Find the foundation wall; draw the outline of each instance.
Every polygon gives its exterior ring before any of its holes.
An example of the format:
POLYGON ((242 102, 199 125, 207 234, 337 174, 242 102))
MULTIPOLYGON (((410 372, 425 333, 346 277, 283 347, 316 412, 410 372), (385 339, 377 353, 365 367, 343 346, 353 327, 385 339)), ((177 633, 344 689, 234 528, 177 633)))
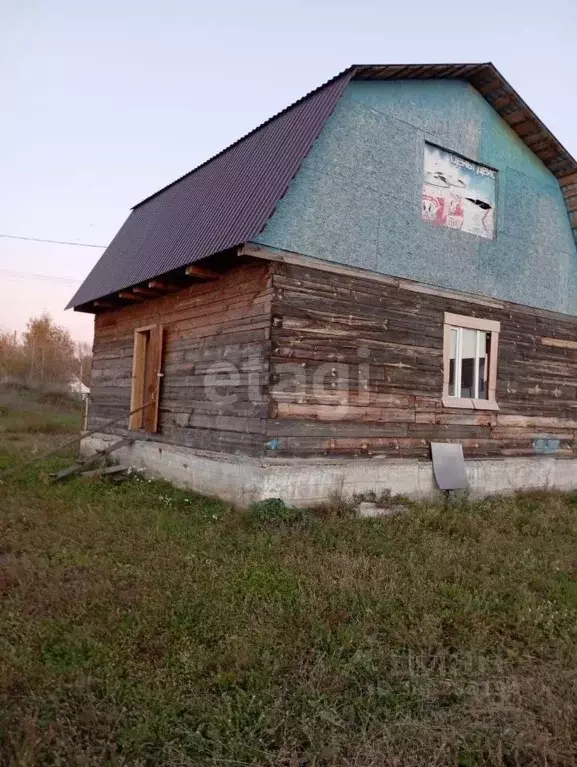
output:
MULTIPOLYGON (((336 458, 282 459, 255 458, 205 451, 153 441, 136 440, 131 447, 121 449, 114 453, 115 458, 126 465, 145 470, 149 476, 164 478, 180 486, 225 499, 243 506, 268 498, 280 498, 288 504, 307 506, 330 500, 333 495, 350 496, 354 493, 390 491, 393 495, 398 494, 416 498, 434 497, 437 493, 430 460, 373 458, 343 459, 336 458)), ((577 460, 549 457, 510 457, 512 458, 468 460, 466 466, 471 494, 478 497, 524 490, 543 489, 567 491, 577 489, 577 460)), ((117 437, 113 435, 96 434, 82 441, 82 453, 90 454, 111 444, 117 437)))

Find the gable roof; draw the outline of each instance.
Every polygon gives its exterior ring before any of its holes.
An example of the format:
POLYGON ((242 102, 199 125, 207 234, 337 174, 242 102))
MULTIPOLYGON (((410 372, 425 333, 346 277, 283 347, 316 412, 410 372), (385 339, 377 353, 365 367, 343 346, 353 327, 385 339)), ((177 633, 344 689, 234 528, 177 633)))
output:
POLYGON ((262 229, 318 136, 350 78, 349 72, 335 78, 303 98, 200 166, 137 205, 66 308, 81 305, 248 241, 262 229))
POLYGON ((577 163, 491 63, 477 64, 394 65, 354 65, 278 114, 206 162, 136 205, 126 221, 67 306, 93 311, 92 302, 251 240, 261 231, 307 155, 350 80, 457 79, 470 82, 559 180, 565 194, 573 228, 577 234, 577 163))

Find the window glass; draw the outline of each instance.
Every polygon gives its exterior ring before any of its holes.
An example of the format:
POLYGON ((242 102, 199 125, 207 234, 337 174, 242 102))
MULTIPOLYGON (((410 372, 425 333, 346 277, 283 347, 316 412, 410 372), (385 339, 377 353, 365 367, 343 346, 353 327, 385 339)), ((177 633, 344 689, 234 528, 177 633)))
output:
POLYGON ((487 381, 488 365, 487 366, 488 341, 489 333, 481 331, 477 331, 478 345, 477 349, 478 365, 478 371, 477 375, 478 383, 478 390, 477 399, 487 399, 488 397, 487 381))
POLYGON ((461 378, 460 397, 465 398, 474 398, 475 363, 476 355, 476 347, 477 331, 465 328, 460 329, 461 335, 461 378))
POLYGON ((451 332, 449 367, 449 396, 467 399, 488 399, 487 383, 488 367, 487 361, 489 338, 490 334, 484 331, 452 327, 451 332))
POLYGON ((458 340, 458 330, 455 328, 451 328, 451 346, 450 359, 449 382, 449 396, 457 396, 456 391, 455 370, 458 340))

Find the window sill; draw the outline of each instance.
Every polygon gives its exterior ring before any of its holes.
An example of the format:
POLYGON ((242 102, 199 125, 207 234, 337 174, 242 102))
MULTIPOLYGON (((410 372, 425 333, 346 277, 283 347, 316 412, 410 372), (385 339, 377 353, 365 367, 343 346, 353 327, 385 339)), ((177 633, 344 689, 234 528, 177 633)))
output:
POLYGON ((496 401, 492 400, 477 400, 473 399, 444 396, 442 400, 443 407, 452 408, 468 409, 481 410, 498 411, 499 407, 496 401))

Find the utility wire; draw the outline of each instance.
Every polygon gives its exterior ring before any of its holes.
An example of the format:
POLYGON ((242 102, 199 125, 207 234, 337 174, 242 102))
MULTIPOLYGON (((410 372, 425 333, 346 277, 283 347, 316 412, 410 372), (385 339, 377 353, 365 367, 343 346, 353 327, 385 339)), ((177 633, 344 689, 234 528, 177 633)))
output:
POLYGON ((26 241, 64 245, 69 246, 86 247, 104 249, 108 246, 93 244, 71 241, 64 241, 31 237, 17 236, 9 234, 0 233, 0 237, 5 238, 26 241))
POLYGON ((7 269, 0 269, 0 274, 5 274, 9 277, 37 280, 42 280, 67 283, 70 284, 78 284, 82 281, 73 278, 61 277, 50 275, 45 275, 27 272, 19 272, 7 269))

